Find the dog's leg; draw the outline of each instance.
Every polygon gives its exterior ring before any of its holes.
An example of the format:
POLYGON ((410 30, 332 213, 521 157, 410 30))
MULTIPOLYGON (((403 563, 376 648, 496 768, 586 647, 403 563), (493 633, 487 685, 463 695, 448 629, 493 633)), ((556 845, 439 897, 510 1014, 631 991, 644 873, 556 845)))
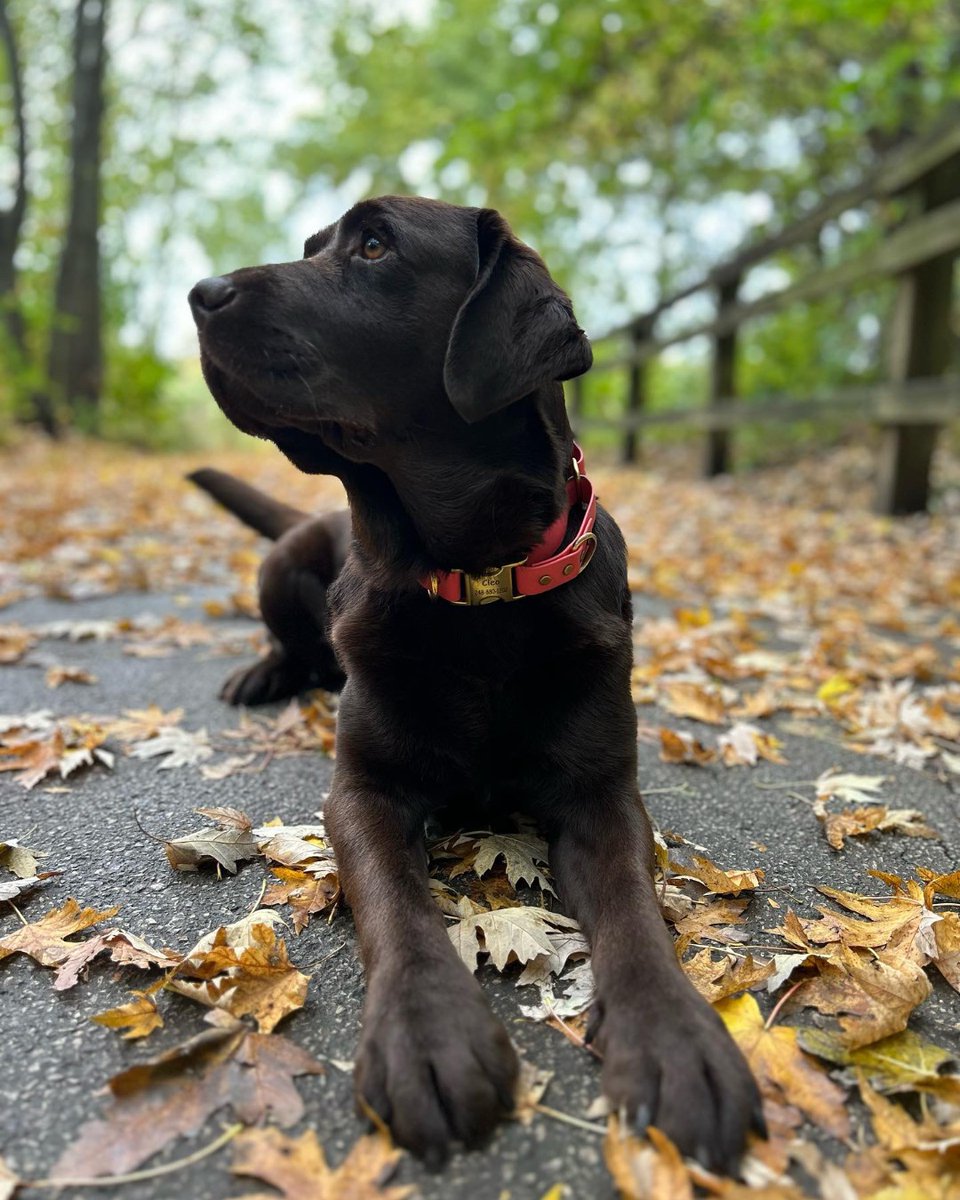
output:
POLYGON ((325 810, 326 822, 339 864, 341 885, 354 913, 367 980, 367 995, 355 1068, 355 1086, 360 1112, 372 1110, 391 1126, 396 1141, 436 1167, 446 1159, 452 1140, 475 1145, 489 1135, 499 1118, 511 1111, 518 1062, 505 1030, 491 1012, 475 979, 461 962, 447 934, 444 920, 430 893, 423 840, 423 812, 384 793, 336 780, 325 810))
POLYGON ((262 617, 270 634, 271 650, 252 666, 239 669, 227 679, 220 693, 222 699, 233 705, 257 705, 285 699, 314 686, 333 691, 341 689, 345 678, 336 660, 327 635, 327 588, 342 566, 342 513, 304 521, 283 535, 265 558, 260 570, 259 597, 262 617))
POLYGON ((735 1171, 750 1126, 762 1132, 763 1122, 758 1090, 743 1057, 716 1014, 684 977, 658 906, 654 882, 654 844, 649 821, 630 779, 619 787, 586 791, 551 809, 547 823, 552 868, 562 902, 582 926, 591 945, 597 995, 589 1036, 603 1058, 602 1090, 615 1109, 623 1109, 641 1130, 651 1123, 665 1132, 685 1154, 694 1155, 712 1169, 735 1171))

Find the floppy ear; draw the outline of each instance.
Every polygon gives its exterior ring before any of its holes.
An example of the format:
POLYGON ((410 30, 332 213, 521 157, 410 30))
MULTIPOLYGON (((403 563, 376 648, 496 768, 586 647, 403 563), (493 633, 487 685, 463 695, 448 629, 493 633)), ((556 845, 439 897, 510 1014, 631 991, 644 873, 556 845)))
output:
POLYGON ((478 277, 455 318, 445 358, 444 383, 453 407, 467 422, 475 422, 496 412, 548 382, 568 379, 588 371, 593 359, 589 341, 576 321, 569 298, 550 276, 540 256, 513 236, 505 220, 495 210, 481 209, 477 214, 478 277))

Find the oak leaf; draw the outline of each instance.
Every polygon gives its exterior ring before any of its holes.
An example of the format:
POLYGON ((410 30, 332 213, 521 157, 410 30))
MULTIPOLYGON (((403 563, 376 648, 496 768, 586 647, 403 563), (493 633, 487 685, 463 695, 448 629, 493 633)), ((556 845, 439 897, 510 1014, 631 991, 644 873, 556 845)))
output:
MULTIPOLYGON (((274 1128, 248 1130, 234 1141, 234 1159, 229 1170, 235 1175, 260 1180, 271 1185, 284 1200, 403 1200, 414 1193, 413 1185, 387 1186, 403 1152, 394 1146, 384 1133, 366 1135, 352 1147, 346 1159, 336 1168, 330 1168, 314 1130, 308 1129, 297 1138, 289 1138, 274 1128)), ((246 1194, 245 1200, 269 1200, 277 1193, 246 1194)))

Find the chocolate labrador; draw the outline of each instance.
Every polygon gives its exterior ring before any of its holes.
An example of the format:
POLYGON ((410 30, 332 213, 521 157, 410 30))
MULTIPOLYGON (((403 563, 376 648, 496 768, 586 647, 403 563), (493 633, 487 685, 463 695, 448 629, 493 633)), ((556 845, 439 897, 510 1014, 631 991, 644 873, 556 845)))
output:
POLYGON ((560 383, 589 369, 592 350, 563 291, 497 212, 416 198, 388 197, 363 202, 306 242, 303 259, 201 280, 190 293, 206 382, 223 411, 240 430, 272 441, 301 471, 339 476, 348 495, 351 513, 313 520, 216 471, 199 472, 195 481, 277 543, 263 569, 260 598, 273 645, 267 658, 227 683, 226 699, 253 705, 314 684, 343 688, 339 711, 337 761, 325 817, 358 933, 368 986, 354 1077, 359 1101, 389 1124, 397 1141, 434 1165, 444 1161, 453 1141, 475 1146, 511 1108, 518 1063, 509 1038, 454 949, 428 885, 424 821, 439 809, 489 804, 534 816, 549 840, 551 866, 560 896, 591 942, 596 995, 589 1036, 602 1058, 602 1091, 638 1128, 654 1125, 714 1170, 735 1170, 749 1129, 763 1130, 758 1092, 748 1067, 717 1016, 681 972, 656 900, 652 830, 638 794, 636 716, 630 693, 631 609, 623 535, 596 499, 571 434, 560 383))

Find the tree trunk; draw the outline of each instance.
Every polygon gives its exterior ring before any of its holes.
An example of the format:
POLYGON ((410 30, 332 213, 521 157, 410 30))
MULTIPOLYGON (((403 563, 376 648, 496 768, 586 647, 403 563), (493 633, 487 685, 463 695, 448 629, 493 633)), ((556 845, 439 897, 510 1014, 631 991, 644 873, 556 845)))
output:
POLYGON ((104 106, 105 36, 107 0, 77 0, 74 45, 73 111, 69 213, 56 286, 54 320, 48 362, 48 377, 51 400, 73 417, 82 413, 94 420, 101 393, 103 369, 99 240, 101 147, 104 106))

